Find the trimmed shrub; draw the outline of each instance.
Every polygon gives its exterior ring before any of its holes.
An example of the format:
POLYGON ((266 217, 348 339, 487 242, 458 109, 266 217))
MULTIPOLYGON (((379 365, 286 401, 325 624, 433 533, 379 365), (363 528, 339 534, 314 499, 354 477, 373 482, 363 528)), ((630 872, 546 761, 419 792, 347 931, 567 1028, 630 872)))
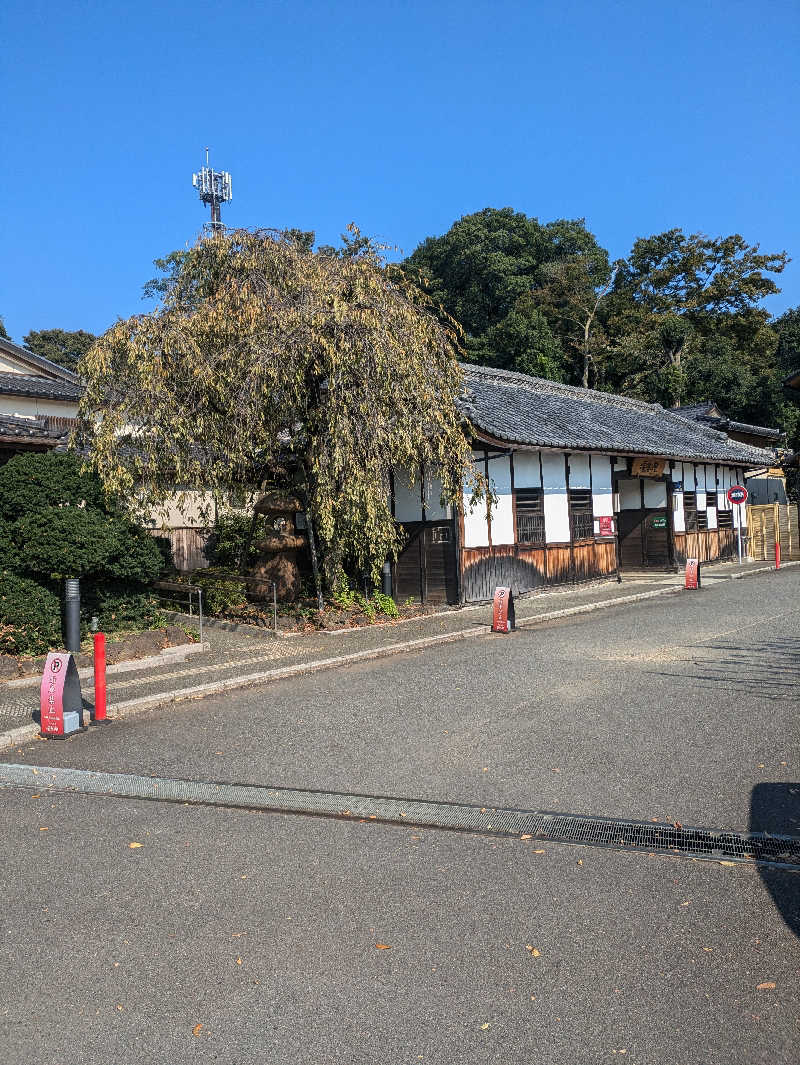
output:
POLYGON ((0 519, 0 568, 18 572, 20 562, 19 553, 13 540, 11 524, 0 519))
MULTIPOLYGON (((238 568, 243 550, 249 533, 252 516, 233 511, 218 515, 215 525, 204 549, 205 554, 212 566, 234 569, 238 568)), ((264 530, 264 517, 259 515, 253 537, 253 545, 258 541, 264 530)), ((257 558, 258 554, 251 543, 251 548, 245 561, 245 566, 251 563, 257 558)))
POLYGON ((161 554, 153 538, 123 517, 113 517, 94 510, 70 506, 58 508, 53 507, 26 515, 13 525, 12 535, 19 552, 21 568, 32 575, 49 579, 91 576, 100 579, 112 579, 145 582, 156 578, 163 567, 161 554))
POLYGON ((194 572, 188 582, 201 588, 203 595, 203 607, 204 613, 213 614, 219 614, 229 610, 242 607, 247 603, 245 582, 236 574, 221 568, 210 568, 194 572))
POLYGON ((157 598, 139 586, 118 582, 108 582, 98 585, 87 584, 81 587, 81 628, 88 632, 92 616, 97 616, 100 630, 107 633, 133 629, 145 630, 166 625, 166 615, 161 611, 157 598))
POLYGON ((61 641, 61 607, 59 599, 55 592, 47 586, 3 570, 0 574, 0 653, 15 655, 36 655, 44 653, 52 646, 58 646, 61 641))
POLYGON ((43 454, 28 453, 15 456, 0 468, 0 520, 14 522, 21 516, 52 507, 84 505, 93 509, 109 512, 114 508, 110 507, 98 477, 92 473, 81 473, 81 460, 75 454, 50 452, 43 454))

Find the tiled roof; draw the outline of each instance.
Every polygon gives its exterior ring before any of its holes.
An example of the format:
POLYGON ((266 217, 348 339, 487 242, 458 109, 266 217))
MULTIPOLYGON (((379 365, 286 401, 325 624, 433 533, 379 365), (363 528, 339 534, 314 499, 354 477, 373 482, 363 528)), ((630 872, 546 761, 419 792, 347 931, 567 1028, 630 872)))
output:
POLYGON ((0 441, 19 440, 41 442, 54 446, 66 442, 69 436, 70 429, 63 426, 53 426, 48 417, 25 418, 0 414, 0 441))
POLYGON ((729 418, 723 414, 719 416, 714 416, 708 413, 715 408, 719 410, 715 403, 707 403, 675 408, 674 412, 693 420, 706 423, 714 428, 724 432, 735 432, 763 437, 772 440, 779 440, 783 434, 779 429, 738 422, 729 418))
POLYGON ((0 353, 4 352, 13 359, 19 361, 33 369, 40 369, 46 374, 71 383, 79 384, 79 378, 74 372, 64 367, 15 344, 11 341, 0 337, 0 353))
POLYGON ((83 393, 83 387, 76 377, 74 382, 64 379, 54 379, 37 375, 22 374, 11 372, 0 372, 0 394, 50 399, 70 400, 77 401, 83 393))
POLYGON ((625 397, 566 385, 513 372, 466 364, 464 369, 466 390, 462 405, 464 412, 476 430, 511 444, 604 452, 652 455, 667 458, 729 463, 752 467, 773 463, 773 452, 733 441, 710 427, 653 404, 625 397))

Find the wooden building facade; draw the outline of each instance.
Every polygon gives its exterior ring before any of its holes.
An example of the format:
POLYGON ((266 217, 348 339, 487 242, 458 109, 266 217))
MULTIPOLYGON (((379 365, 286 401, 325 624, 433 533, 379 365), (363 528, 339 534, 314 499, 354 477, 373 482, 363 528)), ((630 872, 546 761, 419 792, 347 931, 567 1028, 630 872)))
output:
MULTIPOLYGON (((395 597, 435 602, 479 602, 489 600, 498 585, 508 585, 518 595, 548 586, 606 578, 642 568, 674 569, 693 556, 704 562, 736 557, 739 508, 730 506, 726 492, 731 485, 743 482, 745 470, 772 463, 772 452, 728 439, 726 434, 655 405, 499 370, 467 366, 464 409, 473 427, 473 463, 490 484, 490 500, 475 501, 466 487, 460 508, 446 508, 440 501, 440 483, 425 475, 412 486, 395 476, 393 487, 394 514, 407 531, 408 543, 393 569, 395 597)), ((742 531, 746 549, 746 517, 742 516, 742 531)))

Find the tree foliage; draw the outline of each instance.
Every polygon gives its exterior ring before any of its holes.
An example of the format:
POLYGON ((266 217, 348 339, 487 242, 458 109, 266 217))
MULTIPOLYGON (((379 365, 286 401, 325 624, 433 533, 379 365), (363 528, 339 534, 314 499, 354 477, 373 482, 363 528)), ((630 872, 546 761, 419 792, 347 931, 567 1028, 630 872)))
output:
POLYGON ((96 339, 94 334, 81 330, 71 332, 60 329, 30 331, 24 338, 24 345, 28 350, 61 366, 74 371, 80 358, 87 352, 96 339))
POLYGON ((372 246, 352 226, 351 239, 360 249, 352 255, 313 254, 295 237, 277 232, 236 230, 203 238, 177 261, 163 288, 163 303, 156 311, 116 323, 90 351, 80 366, 88 386, 80 408, 93 466, 108 489, 155 507, 173 493, 175 484, 223 494, 231 485, 263 481, 277 465, 293 465, 323 545, 328 572, 334 575, 347 559, 378 574, 384 559, 397 551, 401 541, 390 511, 387 484, 390 469, 403 469, 416 478, 423 462, 440 475, 446 499, 457 499, 468 464, 468 445, 456 403, 462 384, 456 333, 431 310, 428 299, 397 270, 384 267, 372 246))

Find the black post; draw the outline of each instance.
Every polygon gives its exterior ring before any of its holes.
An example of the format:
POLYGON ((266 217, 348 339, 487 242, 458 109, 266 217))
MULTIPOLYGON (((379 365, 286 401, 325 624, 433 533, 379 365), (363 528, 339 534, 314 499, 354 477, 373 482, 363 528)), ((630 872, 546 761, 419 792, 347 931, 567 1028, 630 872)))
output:
POLYGON ((80 650, 80 588, 78 579, 66 579, 65 584, 65 626, 66 650, 76 655, 80 650))
POLYGON ((391 596, 392 594, 392 581, 391 562, 387 561, 383 564, 382 571, 382 591, 384 595, 391 596))

